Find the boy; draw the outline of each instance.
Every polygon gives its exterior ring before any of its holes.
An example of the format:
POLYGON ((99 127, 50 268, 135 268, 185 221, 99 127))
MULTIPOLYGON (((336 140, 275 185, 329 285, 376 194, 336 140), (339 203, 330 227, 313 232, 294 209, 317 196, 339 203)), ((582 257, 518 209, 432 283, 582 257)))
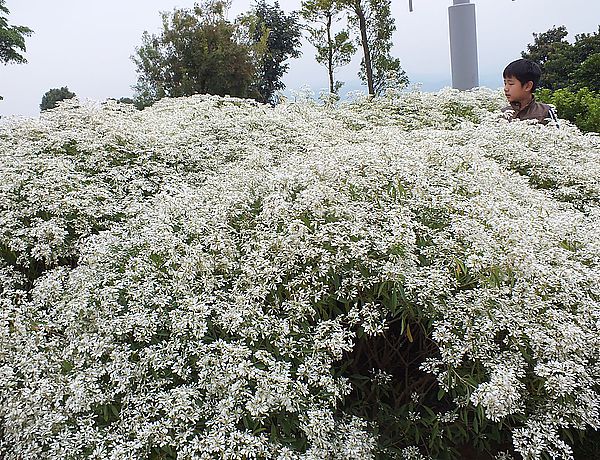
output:
POLYGON ((539 65, 532 61, 525 59, 519 59, 509 64, 505 69, 503 73, 504 83, 504 92, 510 106, 504 108, 503 111, 509 120, 527 120, 534 119, 541 123, 546 124, 551 121, 557 124, 557 118, 555 113, 551 106, 541 103, 535 101, 534 92, 538 85, 541 77, 541 69, 539 65))

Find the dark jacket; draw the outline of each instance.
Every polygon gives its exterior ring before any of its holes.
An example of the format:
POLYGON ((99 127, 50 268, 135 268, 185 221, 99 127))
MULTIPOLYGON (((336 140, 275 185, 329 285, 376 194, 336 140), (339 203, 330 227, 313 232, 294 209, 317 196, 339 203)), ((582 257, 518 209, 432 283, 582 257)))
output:
POLYGON ((544 124, 548 124, 550 122, 557 124, 558 120, 556 114, 551 106, 547 104, 536 102, 534 97, 529 104, 521 108, 519 103, 511 103, 511 105, 501 109, 510 120, 531 120, 535 119, 544 124))

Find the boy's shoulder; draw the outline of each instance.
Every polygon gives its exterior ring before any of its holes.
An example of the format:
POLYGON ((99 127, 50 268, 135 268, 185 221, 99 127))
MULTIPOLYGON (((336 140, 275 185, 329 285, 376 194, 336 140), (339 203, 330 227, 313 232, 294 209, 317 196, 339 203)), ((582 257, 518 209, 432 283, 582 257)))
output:
POLYGON ((517 119, 520 120, 537 120, 542 123, 546 124, 550 120, 557 123, 557 117, 553 107, 547 104, 538 102, 534 99, 526 107, 522 108, 518 105, 512 104, 503 108, 502 111, 513 120, 517 119))

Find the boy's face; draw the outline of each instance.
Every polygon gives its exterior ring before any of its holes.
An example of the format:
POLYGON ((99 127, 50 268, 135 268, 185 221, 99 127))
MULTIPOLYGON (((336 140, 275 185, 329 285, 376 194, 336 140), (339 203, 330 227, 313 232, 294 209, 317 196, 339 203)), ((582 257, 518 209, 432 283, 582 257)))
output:
POLYGON ((518 102, 520 103, 527 102, 531 99, 532 95, 533 82, 530 81, 523 84, 515 77, 508 77, 504 79, 504 92, 507 99, 509 103, 518 102))

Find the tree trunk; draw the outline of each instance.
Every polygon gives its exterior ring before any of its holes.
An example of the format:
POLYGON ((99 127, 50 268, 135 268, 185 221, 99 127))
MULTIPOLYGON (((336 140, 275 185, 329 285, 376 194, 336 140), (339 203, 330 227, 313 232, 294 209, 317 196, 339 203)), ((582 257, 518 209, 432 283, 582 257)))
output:
POLYGON ((365 12, 362 5, 361 0, 355 0, 354 6, 355 12, 359 20, 359 25, 361 37, 361 41, 364 57, 365 72, 367 79, 367 83, 369 94, 371 96, 375 95, 372 64, 368 40, 366 19, 365 16, 365 12))
POLYGON ((328 13, 327 18, 327 23, 326 25, 327 29, 328 51, 328 68, 330 87, 330 93, 333 94, 335 93, 334 77, 333 48, 334 44, 331 35, 332 19, 333 15, 328 13))

